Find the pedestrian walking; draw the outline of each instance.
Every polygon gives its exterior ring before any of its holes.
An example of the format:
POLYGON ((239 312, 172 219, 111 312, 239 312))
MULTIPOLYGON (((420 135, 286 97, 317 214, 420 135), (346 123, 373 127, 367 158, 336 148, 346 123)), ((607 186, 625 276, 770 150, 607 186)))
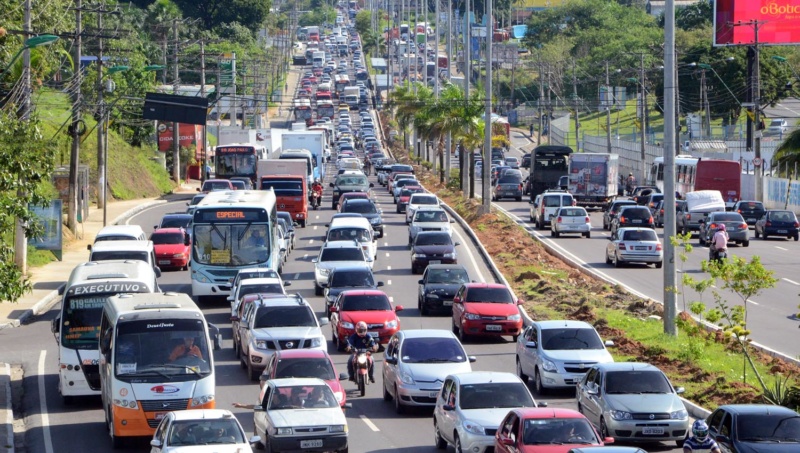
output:
POLYGON ((531 139, 533 138, 534 128, 533 124, 532 123, 529 127, 529 134, 531 139))

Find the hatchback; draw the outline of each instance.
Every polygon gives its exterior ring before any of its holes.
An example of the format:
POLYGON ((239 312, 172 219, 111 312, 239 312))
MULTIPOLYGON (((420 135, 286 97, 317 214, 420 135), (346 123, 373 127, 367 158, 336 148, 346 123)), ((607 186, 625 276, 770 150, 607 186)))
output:
POLYGON ((458 334, 462 341, 471 336, 511 336, 515 342, 522 330, 522 320, 518 305, 522 305, 522 300, 516 299, 506 285, 493 283, 466 283, 460 287, 453 299, 452 327, 454 333, 458 334))
POLYGON ((585 416, 571 409, 555 408, 521 408, 510 411, 502 421, 495 435, 494 451, 500 453, 568 453, 573 447, 592 446, 601 446, 608 443, 613 443, 614 439, 610 437, 602 438, 585 416))
POLYGON ((150 238, 153 244, 158 266, 161 268, 170 268, 182 270, 188 269, 189 261, 191 254, 191 240, 189 234, 182 228, 162 228, 153 232, 150 238))
POLYGON ((798 437, 800 430, 800 414, 790 409, 781 406, 761 404, 736 404, 719 406, 706 420, 709 427, 709 435, 715 439, 720 447, 727 452, 758 452, 770 453, 797 452, 800 448, 798 437))
POLYGON ((613 200, 603 211, 603 230, 610 230, 612 221, 614 220, 621 209, 625 206, 636 206, 636 202, 632 200, 613 200))
POLYGON ((440 231, 423 231, 418 233, 415 237, 411 247, 411 270, 412 274, 422 273, 429 264, 457 264, 457 255, 456 248, 461 243, 453 241, 449 233, 440 231))
POLYGON ((797 242, 800 238, 800 225, 794 212, 785 210, 769 210, 755 223, 755 237, 758 238, 762 235, 765 240, 772 236, 777 236, 786 237, 787 239, 792 238, 797 242))
POLYGON ((400 320, 396 313, 403 310, 404 306, 398 305, 393 307, 388 296, 381 290, 348 290, 340 293, 330 309, 331 315, 332 339, 338 350, 343 351, 346 347, 348 338, 355 333, 355 325, 362 321, 367 324, 368 334, 381 344, 386 344, 391 336, 400 330, 400 320))
POLYGON ((216 451, 223 451, 252 452, 251 445, 263 442, 260 436, 254 436, 248 439, 241 425, 233 414, 229 410, 214 409, 175 411, 166 413, 161 420, 150 442, 151 452, 160 453, 183 451, 204 451, 209 444, 213 444, 216 451))
POLYGON ((628 263, 632 263, 636 262, 648 264, 654 264, 656 268, 661 268, 663 264, 663 247, 657 235, 654 230, 647 228, 620 228, 609 237, 610 242, 607 245, 605 253, 605 263, 612 264, 618 268, 628 263))
POLYGON ((555 217, 551 222, 551 236, 558 237, 562 234, 579 234, 589 239, 591 235, 591 220, 586 210, 582 207, 561 207, 556 212, 555 217))
POLYGON ((621 228, 632 227, 650 228, 655 229, 655 223, 650 209, 644 206, 623 206, 617 217, 613 219, 610 228, 612 236, 621 228))
POLYGON ((747 224, 753 227, 759 218, 760 219, 766 212, 764 205, 760 201, 740 200, 734 204, 732 210, 739 213, 744 217, 747 224))
POLYGON ((345 407, 346 401, 346 392, 339 381, 347 379, 347 373, 337 374, 333 361, 327 351, 310 349, 279 350, 268 360, 267 365, 260 378, 261 386, 266 380, 285 378, 318 378, 323 380, 331 389, 341 407, 345 407))

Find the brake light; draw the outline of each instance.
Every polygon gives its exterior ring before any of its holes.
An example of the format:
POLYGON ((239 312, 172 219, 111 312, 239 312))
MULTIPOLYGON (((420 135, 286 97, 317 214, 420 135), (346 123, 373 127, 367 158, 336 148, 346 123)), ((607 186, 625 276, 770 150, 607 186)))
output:
POLYGON ((654 222, 654 220, 652 216, 650 216, 649 221, 649 223, 653 224, 654 222))
POLYGON ((687 213, 685 217, 687 221, 688 220, 691 220, 691 214, 689 214, 687 213))
POLYGON ((590 221, 590 217, 586 216, 588 217, 585 217, 585 219, 586 223, 590 223, 591 219, 590 221))
POLYGON ((562 221, 562 219, 560 215, 557 219, 557 223, 561 223, 562 221))
POLYGON ((748 227, 749 226, 745 223, 743 223, 738 226, 742 229, 747 229, 748 227))
POLYGON ((663 250, 662 246, 659 242, 656 246, 656 251, 660 251, 663 250))
POLYGON ((740 210, 739 208, 736 212, 741 214, 742 212, 741 208, 740 210))
POLYGON ((766 228, 767 227, 773 226, 772 225, 771 221, 766 221, 765 224, 766 228))
POLYGON ((796 222, 798 221, 794 222, 794 227, 796 228, 800 228, 800 222, 796 222))
POLYGON ((621 242, 620 244, 619 242, 619 249, 622 250, 626 250, 626 244, 621 242))
POLYGON ((714 223, 713 223, 711 224, 710 224, 709 228, 713 230, 718 228, 718 225, 714 223))
POLYGON ((620 223, 625 223, 626 221, 625 217, 624 216, 620 216, 620 223))

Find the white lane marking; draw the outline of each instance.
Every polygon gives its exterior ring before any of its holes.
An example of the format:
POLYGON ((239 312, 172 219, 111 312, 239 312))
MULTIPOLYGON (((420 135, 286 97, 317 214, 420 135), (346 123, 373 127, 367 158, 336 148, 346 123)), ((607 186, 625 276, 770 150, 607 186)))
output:
POLYGON ((316 226, 315 224, 312 229, 315 230, 318 228, 317 224, 316 226))
POLYGON ((305 255, 304 253, 303 260, 307 260, 309 255, 309 254, 306 253, 305 255))
POLYGON ((298 273, 295 274, 293 279, 296 280, 298 280, 300 278, 300 274, 298 273))
POLYGON ((45 390, 45 362, 47 351, 45 350, 41 350, 37 369, 38 375, 38 389, 40 405, 40 412, 45 448, 46 453, 53 453, 53 448, 50 430, 49 415, 47 409, 45 390))
POLYGON ((393 268, 389 265, 388 267, 387 265, 387 270, 391 271, 392 269, 393 268))
MULTIPOLYGON (((11 443, 13 440, 13 423, 14 419, 13 415, 13 411, 10 406, 8 408, 3 410, 5 413, 5 418, 4 422, 7 429, 5 434, 11 443)), ((12 401, 10 386, 5 388, 9 389, 5 393, 6 401, 12 401)), ((11 376, 10 366, 7 362, 4 366, 4 371, 6 375, 11 376)))
POLYGON ((460 241, 464 245, 467 255, 468 255, 474 269, 478 270, 479 278, 481 283, 485 283, 487 280, 483 273, 482 266, 479 266, 477 261, 470 248, 466 245, 467 243, 466 239, 461 235, 459 231, 453 230, 458 237, 459 237, 460 241))
POLYGON ((372 431, 376 432, 380 431, 378 427, 368 418, 364 415, 359 416, 364 422, 372 431))
POLYGON ((386 284, 389 285, 393 284, 392 283, 392 280, 390 279, 391 280, 387 280, 386 284))
POLYGON ((781 279, 791 284, 798 286, 800 286, 800 283, 794 281, 787 278, 783 278, 781 279))
POLYGON ((314 239, 310 239, 309 242, 309 244, 313 244, 314 243, 314 239))
POLYGON ((778 246, 776 246, 774 247, 783 251, 789 251, 787 250, 789 249, 778 246))
POLYGON ((755 305, 760 305, 760 304, 752 300, 748 299, 747 302, 755 305))
POLYGON ((385 258, 386 256, 388 258, 390 255, 389 251, 388 253, 387 251, 385 254, 385 258))
POLYGON ((384 247, 388 247, 388 242, 384 242, 384 247))

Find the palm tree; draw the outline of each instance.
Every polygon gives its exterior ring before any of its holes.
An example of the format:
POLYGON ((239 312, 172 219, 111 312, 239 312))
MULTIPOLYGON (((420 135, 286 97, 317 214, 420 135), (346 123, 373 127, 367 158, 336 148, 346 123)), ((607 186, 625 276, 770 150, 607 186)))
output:
POLYGON ((779 173, 781 167, 787 168, 787 177, 788 175, 788 169, 793 168, 799 164, 800 164, 800 129, 791 132, 776 150, 775 154, 773 158, 774 162, 778 167, 779 173))

